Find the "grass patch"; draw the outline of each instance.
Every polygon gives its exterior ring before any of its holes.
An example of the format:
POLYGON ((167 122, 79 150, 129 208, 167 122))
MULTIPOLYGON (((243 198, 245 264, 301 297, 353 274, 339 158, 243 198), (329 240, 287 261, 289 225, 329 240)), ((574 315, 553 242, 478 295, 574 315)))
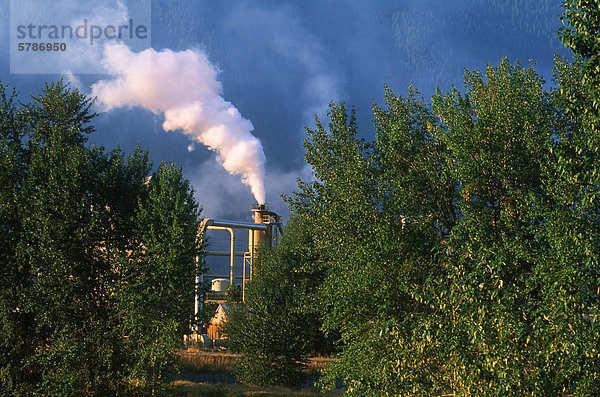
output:
POLYGON ((306 397, 327 396, 343 395, 343 392, 339 390, 323 394, 324 393, 305 391, 281 387, 272 387, 264 388, 235 384, 232 385, 218 384, 196 383, 187 381, 177 381, 174 386, 178 396, 195 397, 231 397, 254 396, 262 396, 260 397, 273 396, 281 397, 288 396, 302 396, 306 397))
MULTIPOLYGON (((182 351, 178 353, 178 361, 179 367, 182 371, 191 372, 211 372, 232 373, 236 359, 240 355, 231 353, 213 352, 189 351, 182 351)), ((325 368, 332 359, 328 357, 311 357, 309 361, 306 371, 309 375, 319 375, 321 370, 325 368)))
POLYGON ((178 361, 179 367, 182 371, 195 372, 217 372, 232 373, 233 371, 235 359, 238 355, 228 353, 183 351, 178 353, 178 361))

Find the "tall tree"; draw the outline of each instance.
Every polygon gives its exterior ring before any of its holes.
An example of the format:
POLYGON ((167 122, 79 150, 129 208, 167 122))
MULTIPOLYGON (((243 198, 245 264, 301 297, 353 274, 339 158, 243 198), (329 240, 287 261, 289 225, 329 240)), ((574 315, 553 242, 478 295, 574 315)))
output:
POLYGON ((242 353, 236 361, 235 375, 237 379, 247 384, 262 385, 281 385, 300 386, 306 380, 304 371, 307 361, 307 356, 315 341, 321 337, 318 331, 319 324, 312 305, 308 305, 315 293, 320 281, 320 275, 314 271, 312 265, 315 260, 309 223, 298 218, 293 218, 287 225, 285 233, 281 239, 281 243, 277 248, 260 247, 258 259, 253 267, 253 277, 246 289, 246 304, 238 303, 229 305, 227 311, 228 318, 224 330, 233 350, 242 353))
POLYGON ((443 159, 444 151, 432 138, 434 118, 414 91, 408 99, 397 98, 388 90, 386 94, 387 109, 375 107, 378 141, 371 145, 358 138, 353 115, 348 115, 345 106, 331 104, 329 132, 318 121, 316 130, 308 130, 306 159, 315 171, 316 182, 302 185, 292 204, 292 211, 312 220, 319 260, 314 262, 326 276, 321 289, 321 310, 326 331, 340 334, 341 351, 329 374, 329 380, 344 379, 352 392, 358 395, 376 394, 378 390, 399 390, 400 383, 407 387, 415 382, 414 375, 407 374, 399 365, 416 368, 421 359, 409 349, 401 351, 396 343, 390 343, 394 331, 410 333, 413 321, 431 309, 416 297, 412 286, 419 285, 435 265, 431 259, 435 242, 452 227, 456 214, 452 206, 452 181, 447 178, 441 182, 436 179, 446 173, 443 159))
POLYGON ((438 94, 433 99, 433 110, 442 119, 443 140, 452 153, 455 178, 460 189, 459 207, 462 215, 447 244, 449 250, 443 259, 448 265, 431 286, 430 295, 433 305, 443 310, 444 322, 435 339, 446 352, 448 370, 440 380, 450 389, 459 393, 487 394, 491 390, 501 390, 505 395, 521 394, 555 393, 554 387, 561 383, 559 372, 567 368, 557 363, 551 364, 556 373, 543 372, 538 364, 543 352, 551 351, 552 346, 540 340, 538 333, 544 294, 551 300, 540 277, 547 274, 548 269, 544 253, 548 244, 541 235, 540 228, 546 221, 544 213, 553 204, 546 191, 544 170, 553 160, 550 149, 555 128, 554 121, 556 111, 550 94, 543 91, 543 81, 532 67, 522 68, 503 60, 498 67, 487 66, 485 73, 468 71, 465 76, 465 95, 455 91, 445 95, 438 94))
POLYGON ((50 84, 26 107, 25 130, 27 134, 26 148, 29 152, 27 176, 22 193, 22 216, 26 233, 21 243, 21 253, 30 264, 30 276, 33 280, 23 309, 35 315, 36 331, 40 346, 26 364, 40 372, 41 381, 38 385, 39 390, 49 394, 88 393, 114 389, 112 382, 119 382, 122 367, 116 358, 122 345, 110 312, 110 297, 107 283, 110 279, 110 264, 102 259, 98 238, 100 231, 93 220, 99 207, 93 187, 95 175, 91 172, 89 151, 85 146, 88 134, 94 130, 89 124, 94 116, 90 111, 91 101, 77 91, 59 82, 50 84))
POLYGON ((23 114, 17 102, 16 92, 9 93, 6 86, 0 83, 0 252, 0 385, 0 394, 9 394, 13 391, 25 393, 28 385, 35 376, 31 371, 22 371, 23 361, 34 353, 35 344, 32 340, 35 327, 32 314, 24 310, 24 293, 31 285, 29 262, 19 252, 20 241, 23 237, 23 220, 20 214, 21 189, 27 176, 27 160, 28 154, 22 144, 23 134, 23 114), (31 334, 30 338, 24 337, 31 334))
POLYGON ((165 381, 165 372, 173 366, 175 349, 181 346, 183 339, 193 321, 192 312, 196 272, 200 270, 195 260, 201 253, 197 233, 200 212, 188 181, 183 178, 181 168, 164 162, 152 176, 146 193, 139 198, 139 207, 135 217, 136 245, 134 253, 124 260, 121 266, 123 274, 119 291, 119 304, 121 313, 124 318, 124 329, 128 339, 132 343, 130 351, 133 365, 132 379, 145 380, 148 394, 155 395, 165 381))
MULTIPOLYGON (((28 104, 18 104, 14 95, 7 95, 4 85, 0 90, 0 257, 0 365, 0 390, 3 395, 112 395, 129 392, 133 384, 128 378, 145 375, 136 360, 144 351, 133 347, 157 346, 145 324, 164 331, 158 340, 165 349, 162 358, 179 343, 190 322, 196 265, 194 259, 200 252, 195 239, 199 213, 188 182, 182 179, 180 168, 161 166, 150 186, 144 183, 149 172, 148 155, 139 148, 131 155, 125 156, 119 148, 107 154, 103 148, 87 143, 87 135, 93 131, 91 100, 60 80, 48 85, 28 104), (152 285, 150 289, 136 288, 136 285, 152 285), (127 343, 126 336, 137 343, 127 343)), ((164 366, 155 365, 151 368, 155 378, 164 378, 164 366)))
MULTIPOLYGON (((375 107, 376 141, 372 144, 358 140, 352 117, 348 117, 344 106, 331 105, 329 132, 318 123, 316 131, 308 130, 306 159, 315 171, 315 182, 303 184, 292 202, 292 211, 310 218, 315 231, 316 266, 324 270, 325 280, 320 290, 325 329, 341 333, 341 351, 330 372, 330 379, 343 378, 351 395, 455 393, 461 395, 499 393, 503 395, 579 393, 596 394, 598 337, 594 314, 597 306, 597 249, 596 226, 595 206, 584 203, 596 186, 569 168, 581 170, 582 159, 573 148, 580 124, 567 113, 561 91, 545 92, 543 79, 533 70, 503 61, 497 66, 488 66, 484 72, 466 71, 464 92, 437 93, 428 107, 412 89, 405 100, 386 90, 386 108, 375 107)), ((560 69, 565 85, 575 69, 567 67, 560 69)))
MULTIPOLYGON (((560 17, 565 26, 560 30, 560 38, 565 45, 572 50, 575 56, 580 57, 581 61, 577 68, 580 76, 580 83, 573 87, 577 87, 581 84, 585 89, 588 100, 581 108, 582 113, 591 113, 595 120, 592 128, 596 133, 600 133, 600 44, 598 40, 600 33, 600 5, 597 0, 563 0, 564 14, 560 17)), ((577 103, 572 101, 572 105, 577 103)))

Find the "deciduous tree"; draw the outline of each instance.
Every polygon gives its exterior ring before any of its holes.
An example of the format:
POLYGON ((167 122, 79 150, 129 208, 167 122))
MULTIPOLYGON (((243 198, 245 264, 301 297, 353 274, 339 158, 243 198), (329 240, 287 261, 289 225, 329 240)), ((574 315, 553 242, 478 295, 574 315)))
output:
POLYGON ((320 282, 319 277, 312 267, 314 252, 311 248, 312 237, 308 223, 296 218, 289 222, 280 244, 277 248, 261 247, 258 258, 253 268, 253 277, 246 287, 245 304, 239 303, 229 306, 227 312, 228 320, 224 328, 225 333, 232 349, 241 353, 236 362, 235 375, 241 382, 256 385, 277 385, 300 386, 304 381, 306 376, 303 371, 306 367, 308 353, 320 336, 318 332, 318 320, 312 311, 314 306, 305 304, 312 299, 320 282))
POLYGON ((195 238, 199 213, 190 188, 177 167, 161 166, 150 184, 146 185, 145 180, 151 168, 147 154, 140 149, 127 156, 118 148, 109 153, 86 141, 93 128, 92 101, 75 89, 60 81, 49 84, 27 104, 21 104, 0 85, 0 322, 0 392, 4 395, 113 395, 132 391, 130 377, 145 380, 146 373, 151 372, 148 391, 164 377, 165 359, 182 340, 183 333, 191 322, 192 298, 196 270, 195 257, 201 253, 195 238))

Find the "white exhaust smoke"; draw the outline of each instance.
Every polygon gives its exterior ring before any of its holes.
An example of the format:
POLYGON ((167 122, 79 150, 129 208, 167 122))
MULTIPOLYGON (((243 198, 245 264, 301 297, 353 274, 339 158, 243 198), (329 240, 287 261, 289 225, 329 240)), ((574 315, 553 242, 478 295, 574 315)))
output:
POLYGON ((205 53, 195 50, 176 52, 167 49, 158 52, 150 48, 136 54, 123 44, 114 44, 105 46, 103 63, 114 78, 99 81, 92 86, 92 95, 96 97, 105 110, 127 106, 140 106, 156 113, 163 112, 165 118, 163 129, 167 131, 180 129, 194 140, 199 142, 216 152, 218 160, 229 173, 241 176, 243 183, 249 186, 257 202, 262 204, 266 201, 264 184, 265 172, 264 166, 266 161, 261 142, 251 132, 254 128, 250 121, 243 118, 237 109, 222 97, 222 85, 217 79, 218 71, 209 61, 205 53))

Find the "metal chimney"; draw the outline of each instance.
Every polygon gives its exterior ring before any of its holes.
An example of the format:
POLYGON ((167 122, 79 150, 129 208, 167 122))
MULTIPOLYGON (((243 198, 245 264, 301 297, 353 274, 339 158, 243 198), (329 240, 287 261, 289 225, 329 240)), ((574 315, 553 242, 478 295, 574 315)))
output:
MULTIPOLYGON (((270 244, 271 238, 271 227, 268 227, 265 231, 257 230, 249 230, 249 252, 254 256, 261 242, 265 242, 266 244, 270 244)), ((267 207, 265 204, 261 204, 253 203, 251 206, 251 210, 253 213, 253 218, 254 224, 265 224, 270 225, 270 217, 268 214, 267 207)))
POLYGON ((250 232, 249 237, 249 252, 254 254, 258 248, 260 244, 266 244, 270 246, 277 246, 278 244, 279 237, 283 232, 280 220, 280 216, 274 212, 269 211, 266 204, 260 204, 254 203, 250 206, 253 213, 254 224, 259 225, 265 225, 267 229, 256 229, 250 232))

